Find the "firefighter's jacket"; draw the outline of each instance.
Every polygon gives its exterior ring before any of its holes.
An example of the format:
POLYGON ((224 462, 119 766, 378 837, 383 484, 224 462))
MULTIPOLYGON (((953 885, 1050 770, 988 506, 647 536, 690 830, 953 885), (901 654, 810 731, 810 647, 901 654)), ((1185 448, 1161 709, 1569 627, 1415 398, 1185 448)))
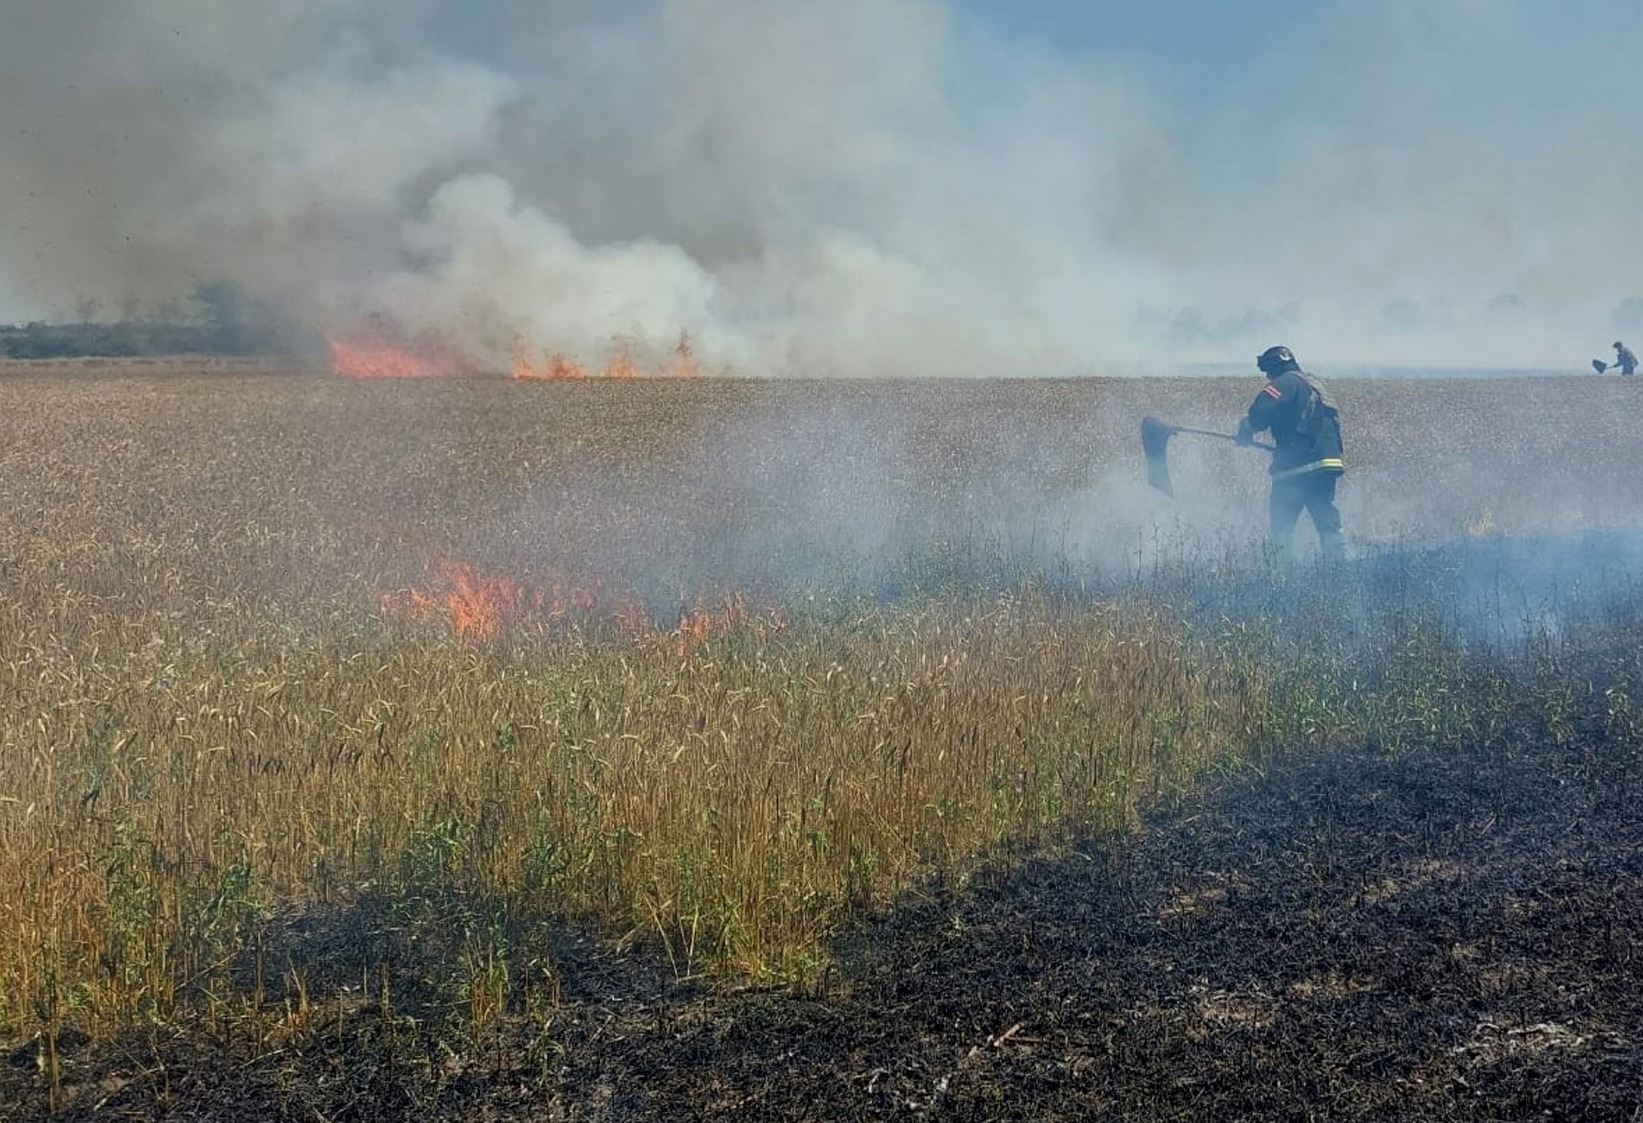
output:
POLYGON ((1246 435, 1270 430, 1276 447, 1269 470, 1274 480, 1290 479, 1316 472, 1344 472, 1343 446, 1337 411, 1315 379, 1302 371, 1287 371, 1272 377, 1256 396, 1241 427, 1246 435))

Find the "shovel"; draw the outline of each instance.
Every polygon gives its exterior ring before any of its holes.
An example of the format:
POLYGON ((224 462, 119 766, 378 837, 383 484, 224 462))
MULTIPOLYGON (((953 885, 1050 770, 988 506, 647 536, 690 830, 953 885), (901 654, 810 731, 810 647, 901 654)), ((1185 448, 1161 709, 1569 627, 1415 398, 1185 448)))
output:
POLYGON ((1608 368, 1608 364, 1602 360, 1594 359, 1591 364, 1593 368, 1597 373, 1601 374, 1605 373, 1608 368))
MULTIPOLYGON (((1171 425, 1153 417, 1142 418, 1141 429, 1142 442, 1146 459, 1149 485, 1172 497, 1174 493, 1169 473, 1166 453, 1169 439, 1176 434, 1186 434, 1211 437, 1238 443, 1237 435, 1223 432, 1171 425)), ((1269 452, 1274 450, 1274 445, 1255 441, 1252 446, 1269 452)))

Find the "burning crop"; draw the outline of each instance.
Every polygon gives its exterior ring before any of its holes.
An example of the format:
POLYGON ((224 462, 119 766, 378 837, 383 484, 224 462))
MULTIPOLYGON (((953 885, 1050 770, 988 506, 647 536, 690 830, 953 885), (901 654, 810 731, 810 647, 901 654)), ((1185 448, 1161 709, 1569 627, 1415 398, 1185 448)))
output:
MULTIPOLYGON (((434 334, 409 335, 390 326, 382 317, 371 317, 356 331, 327 338, 332 371, 341 377, 360 379, 421 379, 470 376, 496 368, 478 353, 434 334)), ((621 381, 648 377, 671 378, 699 378, 703 372, 689 333, 682 331, 673 346, 646 364, 638 358, 640 349, 632 338, 613 339, 603 363, 593 366, 563 350, 535 345, 522 336, 514 338, 506 371, 514 379, 528 381, 573 381, 596 377, 621 381)))
POLYGON ((377 602, 386 617, 443 630, 462 641, 483 642, 525 633, 579 634, 589 630, 626 638, 639 648, 664 660, 682 658, 705 641, 742 630, 763 641, 783 629, 786 620, 780 605, 740 590, 716 594, 703 593, 670 624, 658 619, 635 590, 615 590, 602 578, 537 582, 487 570, 473 563, 452 558, 438 558, 427 564, 428 579, 425 583, 377 593, 377 602))
MULTIPOLYGON (((511 376, 516 379, 542 381, 578 380, 589 377, 589 367, 562 352, 533 347, 522 339, 515 341, 511 366, 511 376)), ((689 334, 683 332, 665 360, 658 363, 648 376, 680 378, 697 378, 702 374, 689 334)), ((618 339, 612 344, 606 361, 598 371, 599 376, 610 379, 625 380, 647 377, 647 373, 636 358, 636 346, 632 340, 618 339)))
POLYGON ((436 583, 428 587, 413 587, 381 593, 378 601, 387 613, 417 621, 441 618, 458 637, 488 639, 528 619, 548 622, 564 619, 573 606, 591 608, 597 601, 594 593, 557 587, 551 590, 534 587, 508 576, 488 574, 469 563, 446 559, 432 565, 436 583))
POLYGON ((427 378, 450 372, 450 368, 428 354, 400 347, 354 343, 332 340, 329 345, 334 370, 341 376, 356 378, 427 378))
MULTIPOLYGON (((929 541, 980 510, 1004 528, 1048 495, 1067 508, 1107 501, 1115 538, 1120 484, 1092 492, 1089 479, 1141 474, 1131 418, 1107 416, 1172 388, 1111 383, 923 388, 659 382, 638 393, 594 377, 542 393, 504 378, 365 382, 220 376, 210 381, 24 379, 15 387, 0 453, 0 876, 14 888, 0 914, 0 1024, 18 1035, 111 1037, 134 1025, 180 1024, 202 1012, 270 1039, 303 1033, 368 977, 407 1017, 464 1015, 474 1032, 554 1001, 552 969, 529 958, 568 923, 671 959, 680 975, 816 981, 837 931, 936 876, 961 880, 997 854, 1127 827, 1143 809, 1200 781, 1206 769, 1296 748, 1482 745, 1502 760, 1533 745, 1581 746, 1592 783, 1622 790, 1637 744, 1636 600, 1583 585, 1520 644, 1501 638, 1522 622, 1514 575, 1626 562, 1626 545, 1528 558, 1499 528, 1524 526, 1523 492, 1447 490, 1420 516, 1451 533, 1456 553, 1373 547, 1326 583, 1271 575, 1254 560, 1202 552, 1124 581, 1067 552, 1057 568, 986 569, 929 541), (838 569, 865 540, 894 558, 864 571, 838 569)), ((1403 386, 1381 398, 1347 386, 1366 470, 1420 474, 1433 443, 1418 427, 1432 414, 1403 386)), ((1587 510, 1643 492, 1635 463, 1613 452, 1617 493, 1590 492, 1587 510)), ((1245 386, 1188 388, 1237 406, 1245 386)), ((1547 482, 1566 497, 1586 476, 1547 482)))
POLYGON ((358 330, 347 335, 327 339, 333 371, 341 376, 352 378, 407 379, 445 377, 471 372, 472 366, 451 345, 436 337, 424 337, 408 341, 379 317, 372 317, 358 330))

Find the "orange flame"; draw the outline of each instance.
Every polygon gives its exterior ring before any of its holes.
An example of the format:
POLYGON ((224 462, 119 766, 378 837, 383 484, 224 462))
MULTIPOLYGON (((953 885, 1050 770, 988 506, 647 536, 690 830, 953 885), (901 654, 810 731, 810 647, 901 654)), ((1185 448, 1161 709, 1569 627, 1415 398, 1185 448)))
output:
MULTIPOLYGON (((533 348, 522 338, 516 338, 513 350, 511 373, 513 378, 529 380, 558 380, 581 379, 589 377, 589 367, 559 351, 543 352, 541 359, 533 358, 533 348)), ((614 343, 600 376, 613 379, 636 379, 645 377, 645 372, 635 359, 633 341, 620 337, 614 343)), ((672 359, 657 373, 663 377, 694 378, 702 373, 688 332, 682 332, 672 351, 672 359)))
POLYGON ((645 617, 641 628, 635 630, 634 639, 637 645, 663 661, 683 659, 705 642, 738 631, 749 632, 762 640, 786 628, 785 618, 778 607, 752 608, 745 593, 738 591, 721 598, 716 604, 702 597, 695 606, 683 612, 672 631, 661 628, 645 617))
POLYGON ((603 618, 619 634, 630 638, 638 648, 664 661, 681 659, 706 641, 740 630, 763 638, 782 630, 786 623, 778 607, 754 608, 745 593, 735 592, 715 602, 703 597, 682 613, 672 629, 657 624, 636 594, 606 595, 601 582, 539 586, 508 576, 488 573, 468 562, 441 559, 430 566, 433 589, 409 588, 378 596, 383 612, 419 622, 444 620, 458 637, 471 640, 490 640, 516 627, 550 626, 576 619, 591 621, 603 618))
POLYGON ((409 588, 379 595, 379 603, 385 612, 421 622, 442 616, 458 636, 471 639, 490 639, 510 628, 532 622, 547 623, 562 620, 574 613, 590 616, 602 602, 598 588, 556 584, 545 588, 505 575, 491 574, 468 562, 446 559, 431 563, 433 589, 409 588))
POLYGON ((357 346, 337 340, 329 340, 333 369, 338 375, 356 378, 421 378, 432 377, 437 373, 431 362, 414 352, 392 347, 357 346))
POLYGON ((688 332, 682 332, 673 350, 674 357, 670 372, 674 377, 689 378, 700 377, 701 371, 694 354, 692 343, 688 332))
POLYGON ((378 314, 367 318, 362 327, 347 339, 331 338, 327 340, 334 372, 344 377, 363 378, 428 378, 469 372, 471 368, 450 345, 435 337, 426 337, 408 345, 378 314))
POLYGON ((444 567, 448 586, 445 601, 454 629, 458 635, 476 638, 490 638, 527 613, 540 609, 544 599, 544 594, 508 577, 489 577, 464 564, 448 562, 444 567))
POLYGON ((640 377, 640 372, 633 358, 631 343, 621 340, 613 350, 605 370, 605 377, 619 379, 631 379, 640 377))
MULTIPOLYGON (((488 368, 478 365, 449 342, 435 335, 424 335, 409 341, 380 315, 372 315, 349 336, 327 338, 333 371, 340 376, 356 378, 426 378, 473 374, 488 368)), ((562 351, 535 350, 522 335, 514 340, 510 372, 514 380, 578 380, 590 377, 590 368, 578 359, 562 351)), ((616 336, 602 369, 594 368, 601 377, 616 379, 639 379, 648 373, 636 360, 634 342, 630 337, 616 336)), ((703 373, 688 332, 681 332, 670 356, 649 374, 672 378, 699 378, 703 373)))
POLYGON ((549 355, 540 363, 534 362, 523 340, 516 340, 511 373, 514 379, 547 380, 559 380, 582 379, 588 376, 585 367, 567 358, 563 353, 555 352, 549 355))

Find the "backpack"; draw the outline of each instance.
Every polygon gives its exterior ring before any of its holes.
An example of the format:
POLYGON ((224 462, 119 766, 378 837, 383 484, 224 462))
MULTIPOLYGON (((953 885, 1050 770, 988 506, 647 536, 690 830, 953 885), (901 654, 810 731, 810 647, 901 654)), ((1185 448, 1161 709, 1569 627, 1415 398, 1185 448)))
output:
POLYGON ((1338 447, 1340 443, 1338 412, 1321 385, 1310 375, 1297 371, 1308 391, 1301 403, 1297 416, 1295 431, 1297 436, 1315 448, 1321 445, 1333 445, 1338 447))

